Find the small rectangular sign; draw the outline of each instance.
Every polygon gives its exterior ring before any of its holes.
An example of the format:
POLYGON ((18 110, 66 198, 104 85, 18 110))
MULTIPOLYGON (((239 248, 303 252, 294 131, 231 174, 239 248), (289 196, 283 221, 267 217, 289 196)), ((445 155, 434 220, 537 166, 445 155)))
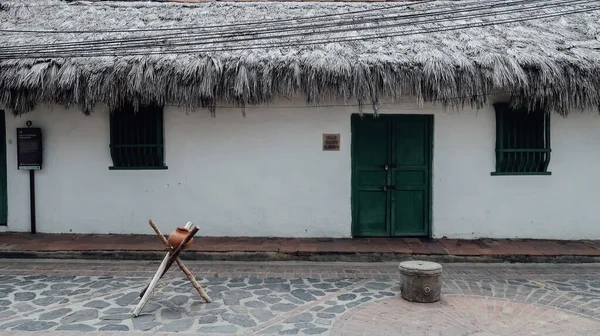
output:
POLYGON ((340 135, 339 133, 337 134, 323 134, 323 151, 339 151, 340 149, 340 135))
POLYGON ((27 170, 40 170, 42 167, 42 136, 40 128, 17 128, 17 155, 18 169, 27 170))

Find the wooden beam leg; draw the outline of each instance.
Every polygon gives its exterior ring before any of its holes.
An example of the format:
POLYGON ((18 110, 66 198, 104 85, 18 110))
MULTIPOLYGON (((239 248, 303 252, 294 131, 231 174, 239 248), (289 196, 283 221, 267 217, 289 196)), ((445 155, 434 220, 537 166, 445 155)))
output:
MULTIPOLYGON (((172 248, 171 251, 169 251, 168 251, 159 267, 159 271, 161 269, 165 270, 161 274, 159 280, 163 276, 166 270, 166 266, 170 256, 169 252, 173 253, 172 252, 172 248)), ((149 287, 149 285, 148 285, 140 292, 139 296, 142 297, 145 293, 149 287)), ((188 221, 184 227, 188 229, 192 227, 193 223, 188 221)), ((156 226, 152 220, 149 220, 150 226, 154 228, 156 226)), ((164 237, 160 231, 157 234, 164 239, 165 243, 167 241, 164 237)), ((157 227, 155 231, 159 229, 157 227)), ((168 241, 167 244, 168 246, 168 241)))
POLYGON ((180 268, 188 278, 201 297, 206 303, 210 303, 212 302, 210 298, 202 288, 195 278, 189 270, 181 261, 178 257, 176 261, 178 265, 180 268))
MULTIPOLYGON (((141 311, 148 301, 150 297, 152 292, 156 286, 160 278, 160 276, 166 267, 166 262, 165 264, 161 264, 161 265, 155 274, 147 288, 151 290, 146 291, 142 298, 134 310, 133 315, 136 317, 138 317, 141 311)), ((168 253, 169 257, 170 253, 168 253)))

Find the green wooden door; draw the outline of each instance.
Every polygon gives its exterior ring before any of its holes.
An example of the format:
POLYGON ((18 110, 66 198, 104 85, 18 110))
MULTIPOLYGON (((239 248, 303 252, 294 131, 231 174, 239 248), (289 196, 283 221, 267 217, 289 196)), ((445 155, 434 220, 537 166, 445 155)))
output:
POLYGON ((352 176, 353 190, 352 196, 353 208, 353 236, 430 236, 430 191, 433 117, 428 115, 381 115, 377 117, 352 115, 352 160, 353 172, 352 176))

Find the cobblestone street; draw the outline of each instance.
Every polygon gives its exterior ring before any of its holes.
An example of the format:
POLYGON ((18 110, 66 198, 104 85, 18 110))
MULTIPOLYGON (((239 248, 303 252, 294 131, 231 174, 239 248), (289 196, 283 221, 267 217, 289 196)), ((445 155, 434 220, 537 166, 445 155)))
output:
POLYGON ((574 265, 560 264, 444 264, 443 295, 441 302, 430 304, 413 304, 399 298, 397 263, 325 263, 291 262, 281 263, 185 262, 212 299, 213 303, 204 303, 180 271, 174 267, 161 281, 154 295, 138 318, 132 318, 132 310, 139 301, 138 295, 153 275, 159 262, 126 262, 27 260, 2 260, 0 264, 0 335, 128 335, 254 335, 495 335, 598 335, 600 331, 600 270, 597 264, 574 265))

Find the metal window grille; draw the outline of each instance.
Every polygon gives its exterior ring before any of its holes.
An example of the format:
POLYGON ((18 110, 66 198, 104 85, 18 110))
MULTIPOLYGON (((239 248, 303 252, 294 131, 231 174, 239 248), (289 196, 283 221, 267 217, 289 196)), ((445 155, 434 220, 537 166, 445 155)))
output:
POLYGON ((112 112, 110 116, 110 149, 113 165, 110 169, 166 169, 164 162, 163 108, 158 106, 148 106, 140 107, 136 114, 132 106, 126 106, 118 110, 112 112))
POLYGON ((549 175, 548 168, 551 156, 550 139, 550 114, 540 110, 529 111, 525 109, 512 109, 507 102, 494 105, 496 113, 496 170, 492 175, 529 175, 540 174, 549 175))

